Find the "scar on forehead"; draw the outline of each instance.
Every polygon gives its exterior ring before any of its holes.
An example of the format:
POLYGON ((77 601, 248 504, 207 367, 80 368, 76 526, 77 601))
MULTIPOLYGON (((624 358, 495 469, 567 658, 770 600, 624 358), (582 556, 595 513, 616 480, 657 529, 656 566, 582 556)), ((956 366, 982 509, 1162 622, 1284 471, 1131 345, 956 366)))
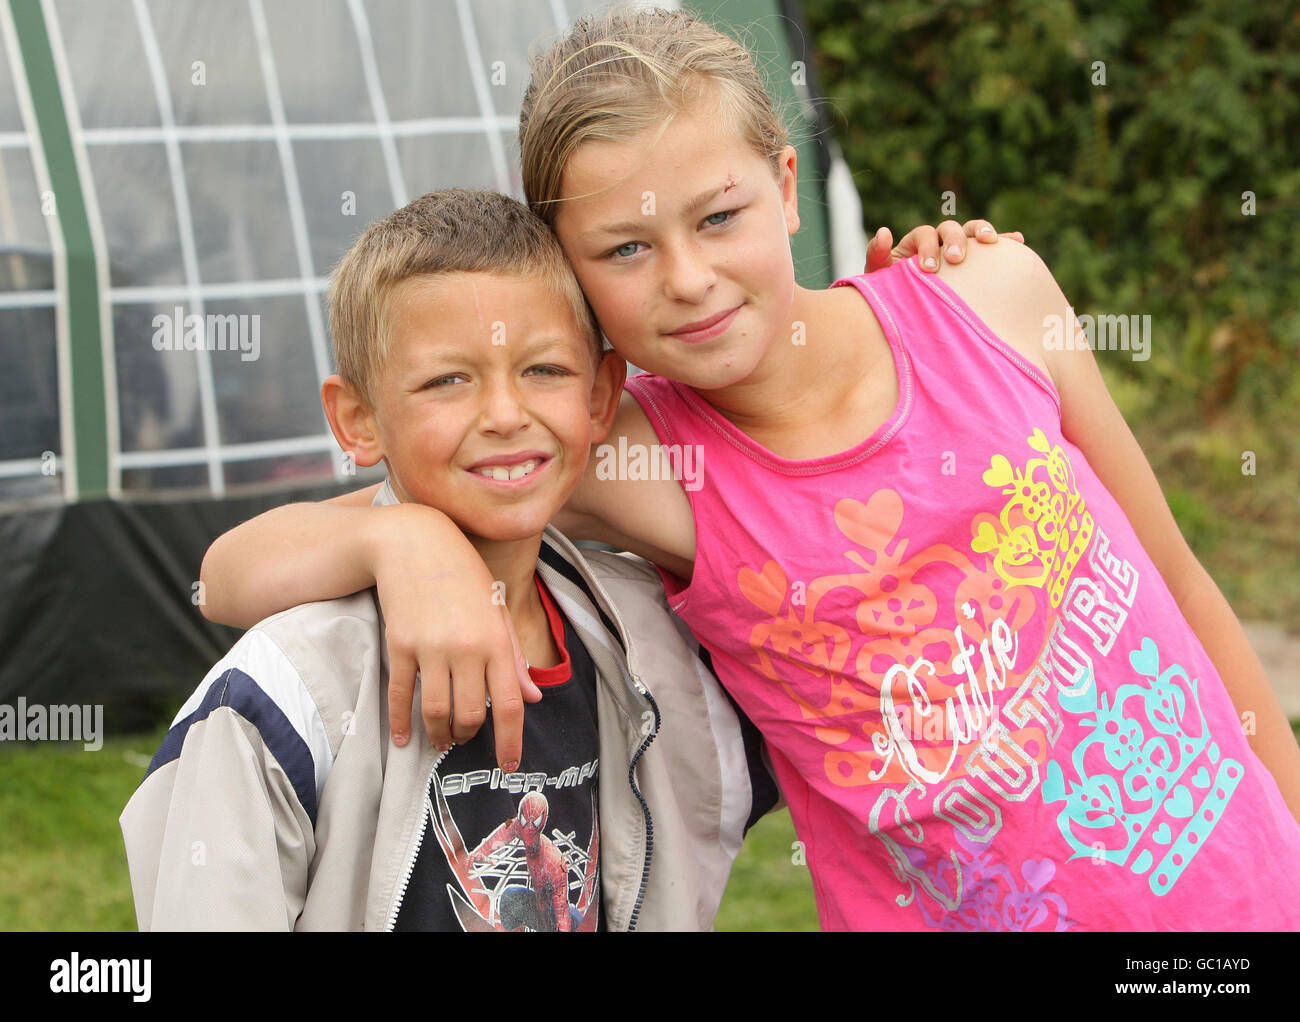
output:
POLYGON ((729 174, 727 180, 726 184, 723 190, 724 194, 739 184, 739 181, 734 174, 729 174))

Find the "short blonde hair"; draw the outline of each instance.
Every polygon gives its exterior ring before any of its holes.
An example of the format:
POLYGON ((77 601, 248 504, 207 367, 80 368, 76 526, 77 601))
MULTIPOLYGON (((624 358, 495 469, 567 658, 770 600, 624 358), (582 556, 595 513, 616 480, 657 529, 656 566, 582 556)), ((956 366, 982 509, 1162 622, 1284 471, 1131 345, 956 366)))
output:
POLYGON ((366 403, 372 403, 373 384, 386 359, 392 341, 389 316, 394 291, 403 281, 460 272, 482 272, 537 279, 570 302, 576 323, 598 361, 602 344, 593 314, 552 231, 517 200, 494 192, 449 188, 427 194, 369 226, 342 259, 332 277, 330 292, 330 325, 338 374, 355 388, 366 403))
POLYGON ((619 6, 577 20, 568 34, 531 60, 531 77, 522 102, 519 136, 524 190, 530 207, 552 228, 558 215, 563 170, 578 147, 589 141, 627 141, 654 127, 663 132, 676 114, 699 104, 702 95, 716 102, 724 118, 723 129, 730 129, 769 162, 775 175, 789 135, 747 50, 740 43, 684 11, 619 6))

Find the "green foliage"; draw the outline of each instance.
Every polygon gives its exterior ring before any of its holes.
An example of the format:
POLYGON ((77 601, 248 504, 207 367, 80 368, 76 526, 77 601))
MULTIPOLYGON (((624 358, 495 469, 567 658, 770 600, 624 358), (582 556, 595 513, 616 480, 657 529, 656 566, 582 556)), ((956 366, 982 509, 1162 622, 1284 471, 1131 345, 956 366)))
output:
POLYGON ((1300 617, 1300 374, 1300 71, 1300 14, 1293 5, 1137 0, 1103 4, 1054 0, 879 0, 803 0, 832 128, 859 185, 867 228, 889 223, 897 234, 918 223, 938 223, 943 191, 956 193, 958 219, 986 216, 1001 230, 1021 230, 1081 313, 1150 314, 1153 338, 1151 360, 1134 363, 1125 352, 1097 352, 1120 405, 1158 473, 1193 547, 1242 615, 1292 621, 1300 617), (1256 475, 1242 474, 1242 453, 1255 451, 1256 475), (1254 193, 1255 215, 1243 214, 1243 192, 1254 193))

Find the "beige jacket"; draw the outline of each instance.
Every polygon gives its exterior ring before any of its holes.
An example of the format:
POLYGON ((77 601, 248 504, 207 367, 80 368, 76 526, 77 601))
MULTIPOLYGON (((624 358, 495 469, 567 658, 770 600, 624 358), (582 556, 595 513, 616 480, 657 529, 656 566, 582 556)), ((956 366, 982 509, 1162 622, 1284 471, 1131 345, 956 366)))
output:
MULTIPOLYGON (((343 599, 304 605, 267 619, 245 634, 182 707, 148 773, 120 816, 140 929, 381 930, 392 928, 425 824, 424 795, 437 754, 418 725, 408 746, 397 749, 388 738, 386 703, 387 664, 382 622, 373 590, 343 599)), ((547 529, 537 570, 592 657, 598 677, 602 905, 609 930, 710 930, 748 822, 773 804, 777 794, 755 738, 698 656, 689 630, 670 613, 655 569, 631 555, 576 550, 559 532, 547 529)))

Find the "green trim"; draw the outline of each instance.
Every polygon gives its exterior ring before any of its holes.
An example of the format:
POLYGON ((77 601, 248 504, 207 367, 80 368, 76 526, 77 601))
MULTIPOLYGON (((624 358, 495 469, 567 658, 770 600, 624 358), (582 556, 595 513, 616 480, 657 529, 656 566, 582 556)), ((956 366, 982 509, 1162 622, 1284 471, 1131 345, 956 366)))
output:
POLYGON ((782 15, 777 0, 688 0, 684 5, 717 27, 743 42, 752 42, 751 55, 757 49, 756 62, 779 112, 783 113, 798 153, 800 228, 792 240, 796 277, 800 285, 810 288, 827 288, 833 281, 831 262, 826 183, 820 179, 817 144, 812 138, 814 127, 804 117, 802 104, 791 79, 794 58, 787 34, 789 27, 782 15), (774 42, 779 49, 772 52, 774 42))
POLYGON ((78 174, 74 150, 44 17, 39 0, 9 0, 12 15, 35 113, 39 138, 56 200, 57 226, 63 237, 67 294, 71 395, 78 498, 105 496, 109 491, 108 429, 96 258, 87 211, 78 174))

